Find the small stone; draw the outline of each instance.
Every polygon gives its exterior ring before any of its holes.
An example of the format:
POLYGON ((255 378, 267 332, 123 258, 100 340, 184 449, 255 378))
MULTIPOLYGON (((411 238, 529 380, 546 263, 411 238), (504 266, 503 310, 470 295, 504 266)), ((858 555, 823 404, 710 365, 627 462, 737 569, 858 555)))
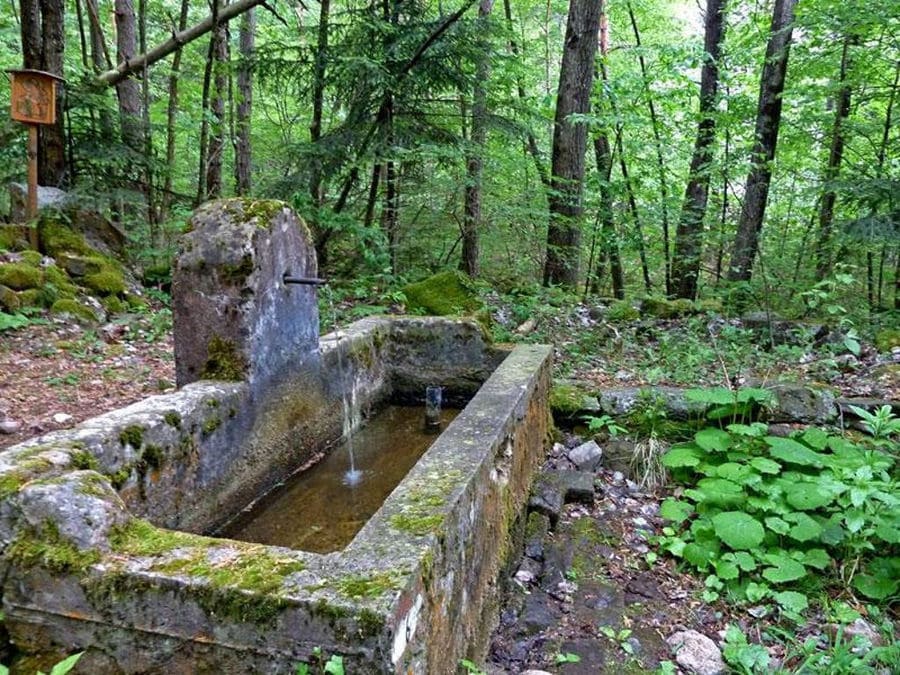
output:
POLYGON ((769 611, 768 607, 764 606, 756 606, 754 607, 748 608, 747 613, 756 618, 761 618, 767 615, 769 611))
POLYGON ((565 503, 577 503, 589 505, 593 505, 594 497, 593 475, 577 471, 559 471, 559 477, 561 488, 565 503))
POLYGON ((596 471, 600 464, 602 457, 602 450, 594 440, 592 440, 578 446, 568 452, 568 459, 574 464, 576 469, 580 471, 591 472, 596 471))
POLYGON ((529 558, 536 560, 542 560, 544 555, 544 542, 550 528, 550 520, 545 514, 538 512, 533 512, 529 514, 526 528, 525 555, 529 558))
POLYGON ((547 671, 541 670, 530 669, 525 671, 521 671, 520 675, 553 675, 547 671))
POLYGON ((57 413, 52 416, 53 421, 57 424, 63 425, 68 423, 73 420, 73 416, 69 414, 65 413, 57 413))
POLYGON ((528 504, 528 510, 546 515, 552 527, 558 522, 564 501, 564 494, 553 473, 543 473, 536 479, 528 504))
POLYGON ((695 630, 679 631, 665 640, 673 651, 677 664, 688 672, 697 675, 720 675, 726 672, 726 667, 719 649, 713 640, 695 630))
MULTIPOLYGON (((868 622, 861 618, 857 618, 854 622, 843 627, 843 637, 846 642, 851 642, 856 638, 860 638, 873 647, 881 646, 884 643, 882 637, 876 629, 868 622)), ((837 634, 838 626, 834 624, 829 624, 827 628, 829 633, 833 636, 837 634)))
POLYGON ((525 569, 520 569, 515 573, 514 577, 516 581, 524 585, 530 584, 534 582, 536 578, 534 573, 525 569))
POLYGON ((0 422, 0 433, 7 434, 14 434, 18 432, 21 428, 21 423, 11 419, 2 419, 0 422))
POLYGON ((621 485, 624 480, 624 475, 621 471, 617 471, 613 473, 612 480, 614 485, 621 485))

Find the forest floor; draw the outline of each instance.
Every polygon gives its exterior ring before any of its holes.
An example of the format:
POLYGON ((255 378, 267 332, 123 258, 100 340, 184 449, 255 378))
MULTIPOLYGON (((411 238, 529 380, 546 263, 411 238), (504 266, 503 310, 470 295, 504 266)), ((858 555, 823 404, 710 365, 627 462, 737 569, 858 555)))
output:
MULTIPOLYGON (((646 490, 619 471, 603 465, 594 473, 594 503, 566 504, 557 525, 543 543, 542 559, 554 561, 558 581, 545 584, 546 569, 530 569, 525 557, 510 582, 512 592, 494 637, 486 673, 520 673, 530 668, 571 674, 609 672, 679 672, 666 639, 681 630, 699 631, 722 646, 727 626, 736 624, 754 642, 779 628, 762 609, 704 600, 702 579, 680 570, 672 559, 655 556, 653 541, 664 525, 658 508, 671 489, 646 490)), ((610 324, 593 317, 589 306, 545 312, 523 339, 556 345, 556 378, 578 380, 598 389, 648 384, 693 386, 732 385, 773 378, 824 382, 847 395, 897 400, 900 396, 900 350, 884 355, 862 342, 854 355, 842 346, 847 335, 817 347, 798 345, 761 350, 752 337, 729 320, 700 318, 610 324)), ((72 427, 88 418, 175 387, 170 311, 158 307, 99 327, 86 327, 64 319, 39 320, 21 329, 0 333, 0 449, 49 431, 72 427)), ((802 659, 802 639, 828 643, 828 617, 821 615, 804 626, 791 628, 790 640, 770 641, 766 647, 773 663, 802 659)), ((558 469, 566 464, 565 452, 585 440, 567 433, 548 455, 546 469, 558 469)), ((858 603, 853 606, 865 618, 866 606, 858 603)))

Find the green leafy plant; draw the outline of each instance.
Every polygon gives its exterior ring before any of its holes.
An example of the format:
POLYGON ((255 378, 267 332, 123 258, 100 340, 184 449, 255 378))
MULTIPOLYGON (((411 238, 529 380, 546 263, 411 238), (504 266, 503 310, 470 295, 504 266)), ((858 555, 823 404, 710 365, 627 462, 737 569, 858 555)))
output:
POLYGON ((892 473, 895 459, 875 445, 858 445, 847 439, 813 428, 786 438, 767 436, 765 424, 731 423, 724 428, 708 427, 696 432, 693 441, 673 446, 661 460, 672 475, 687 484, 682 498, 663 501, 660 514, 671 522, 659 539, 660 548, 707 575, 703 598, 714 601, 724 590, 748 602, 774 601, 786 616, 799 617, 808 607, 807 591, 821 583, 838 582, 844 590, 850 588, 874 600, 888 600, 900 589, 900 556, 896 555, 900 534, 900 491, 892 473))
POLYGON ((602 635, 617 643, 620 648, 626 653, 630 655, 634 655, 634 646, 629 641, 632 631, 626 628, 617 631, 610 626, 603 626, 599 628, 602 635))
POLYGON ((749 643, 744 633, 737 626, 730 624, 727 628, 722 652, 724 660, 738 673, 749 675, 769 672, 769 655, 767 650, 761 645, 749 643))
POLYGON ((873 413, 856 406, 849 406, 852 412, 862 420, 865 428, 879 444, 887 444, 892 436, 900 435, 900 419, 893 412, 891 406, 886 404, 881 406, 873 413))
POLYGON ((0 311, 0 332, 14 330, 26 326, 30 323, 29 318, 21 314, 10 314, 0 311))
POLYGON ((343 657, 339 655, 332 655, 326 659, 320 648, 316 647, 313 651, 313 655, 312 664, 306 663, 298 663, 295 667, 295 675, 345 675, 343 661, 343 657))
POLYGON ((594 434, 605 433, 615 439, 618 435, 627 433, 627 429, 617 423, 615 419, 609 415, 604 414, 598 417, 589 415, 583 417, 583 420, 587 423, 589 431, 594 434))
POLYGON ((459 664, 464 671, 470 675, 486 675, 486 671, 485 671, 479 667, 473 662, 467 659, 462 659, 459 664))
POLYGON ((581 661, 581 657, 577 654, 569 652, 564 653, 558 653, 555 658, 555 663, 559 665, 567 663, 578 663, 581 661))
MULTIPOLYGON (((67 657, 53 666, 48 674, 43 673, 43 671, 37 671, 37 675, 67 675, 75 666, 83 655, 84 651, 74 654, 67 657)), ((0 675, 8 675, 10 671, 6 666, 0 665, 0 675)))

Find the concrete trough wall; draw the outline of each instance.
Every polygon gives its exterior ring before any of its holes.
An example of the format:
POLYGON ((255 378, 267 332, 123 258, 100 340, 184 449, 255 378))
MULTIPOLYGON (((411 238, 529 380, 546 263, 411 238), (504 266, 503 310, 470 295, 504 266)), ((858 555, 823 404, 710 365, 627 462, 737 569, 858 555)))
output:
POLYGON ((548 418, 549 347, 518 346, 497 366, 504 353, 489 348, 475 323, 417 318, 365 320, 320 341, 320 348, 261 390, 242 383, 196 382, 171 395, 155 397, 0 453, 0 544, 4 571, 3 604, 11 640, 24 657, 87 650, 78 668, 85 673, 156 672, 292 672, 297 661, 309 661, 315 649, 345 655, 348 673, 454 673, 459 658, 480 656, 491 627, 497 592, 493 582, 505 557, 509 531, 526 498, 533 471, 542 454, 548 418), (349 397, 363 411, 393 397, 409 399, 429 384, 441 384, 465 398, 487 379, 470 404, 445 431, 345 551, 325 556, 189 534, 211 530, 285 477, 332 446, 343 428, 342 400, 349 397))

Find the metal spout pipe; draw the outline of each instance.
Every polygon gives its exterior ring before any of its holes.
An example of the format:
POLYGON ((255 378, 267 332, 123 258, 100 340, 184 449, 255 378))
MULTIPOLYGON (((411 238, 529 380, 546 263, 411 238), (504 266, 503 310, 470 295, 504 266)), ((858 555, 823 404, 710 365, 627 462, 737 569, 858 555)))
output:
POLYGON ((283 283, 286 285, 290 284, 299 285, 317 286, 326 284, 327 280, 318 278, 302 277, 298 277, 292 276, 289 272, 285 272, 282 278, 283 283))

